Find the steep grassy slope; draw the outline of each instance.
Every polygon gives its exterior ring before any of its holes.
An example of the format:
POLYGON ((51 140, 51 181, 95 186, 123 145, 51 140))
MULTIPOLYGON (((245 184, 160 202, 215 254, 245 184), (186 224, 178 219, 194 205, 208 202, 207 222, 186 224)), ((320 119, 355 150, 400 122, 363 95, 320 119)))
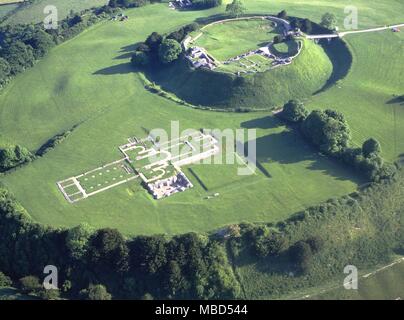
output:
POLYGON ((237 109, 241 108, 254 109, 269 109, 278 107, 290 99, 297 98, 303 99, 308 97, 323 86, 332 74, 332 64, 322 47, 310 41, 305 41, 301 53, 291 65, 280 67, 266 72, 238 77, 220 72, 198 69, 194 70, 189 68, 186 61, 182 60, 171 66, 152 71, 147 74, 151 80, 159 84, 165 89, 174 93, 179 97, 192 104, 227 109, 237 109))

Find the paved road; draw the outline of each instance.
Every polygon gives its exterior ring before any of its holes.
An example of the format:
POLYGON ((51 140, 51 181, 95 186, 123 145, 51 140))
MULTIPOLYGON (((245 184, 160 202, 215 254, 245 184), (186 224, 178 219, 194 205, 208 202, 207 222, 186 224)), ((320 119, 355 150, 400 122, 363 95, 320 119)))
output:
POLYGON ((395 25, 387 26, 360 30, 342 32, 331 34, 309 35, 305 37, 308 39, 322 39, 337 38, 337 37, 341 38, 347 35, 361 33, 365 33, 382 31, 390 29, 404 27, 404 24, 399 24, 395 25))

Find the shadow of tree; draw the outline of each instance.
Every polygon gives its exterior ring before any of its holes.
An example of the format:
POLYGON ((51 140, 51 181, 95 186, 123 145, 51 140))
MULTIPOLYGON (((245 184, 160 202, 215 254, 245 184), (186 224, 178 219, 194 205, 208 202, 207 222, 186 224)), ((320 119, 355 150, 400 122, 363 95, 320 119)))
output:
POLYGON ((123 63, 116 65, 104 68, 97 71, 92 74, 94 75, 107 75, 126 74, 131 73, 136 71, 130 62, 126 62, 128 63, 123 63))
POLYGON ((404 95, 400 96, 396 96, 393 98, 387 101, 386 104, 397 104, 404 105, 404 95))
POLYGON ((125 46, 120 48, 119 55, 113 59, 117 60, 123 59, 127 59, 131 58, 131 57, 138 47, 143 42, 138 42, 133 44, 125 46))
POLYGON ((241 123, 241 127, 243 128, 250 129, 254 128, 261 129, 267 129, 276 128, 283 125, 282 124, 276 117, 272 116, 265 116, 265 117, 249 120, 241 123))
MULTIPOLYGON (((345 181, 349 180, 359 184, 363 183, 363 179, 352 169, 334 159, 322 155, 302 137, 299 131, 290 129, 286 129, 278 133, 273 133, 256 139, 256 160, 258 169, 263 168, 262 164, 266 163, 293 164, 305 161, 309 161, 308 169, 321 171, 328 175, 341 181, 345 181)), ((248 149, 247 143, 244 144, 245 155, 248 149)), ((270 172, 263 172, 266 176, 270 176, 270 172)))

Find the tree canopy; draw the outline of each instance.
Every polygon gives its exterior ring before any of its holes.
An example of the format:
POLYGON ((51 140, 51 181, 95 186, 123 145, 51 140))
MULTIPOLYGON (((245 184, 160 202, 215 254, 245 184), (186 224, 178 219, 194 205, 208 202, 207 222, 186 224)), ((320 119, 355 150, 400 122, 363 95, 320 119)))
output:
POLYGON ((351 133, 348 124, 343 116, 344 115, 337 111, 326 109, 328 110, 316 110, 310 113, 308 117, 302 122, 302 132, 308 139, 322 151, 328 153, 336 153, 341 151, 348 146, 351 137, 351 133))
POLYGON ((237 18, 243 14, 245 13, 246 9, 242 1, 240 0, 233 0, 231 3, 227 4, 226 9, 226 13, 228 14, 232 17, 237 18))
POLYGON ((9 169, 13 168, 23 163, 31 161, 34 157, 29 150, 21 146, 17 145, 13 146, 8 146, 4 148, 0 149, 0 171, 5 171, 9 169))
POLYGON ((96 285, 90 284, 88 288, 84 290, 81 291, 81 294, 84 299, 89 300, 111 300, 112 298, 111 294, 109 293, 104 285, 98 284, 96 285))
POLYGON ((282 111, 279 115, 281 118, 287 121, 296 123, 299 122, 303 121, 307 116, 308 115, 308 111, 307 111, 302 103, 296 100, 291 100, 285 104, 282 111))
POLYGON ((336 26, 337 22, 337 19, 335 15, 331 13, 325 13, 322 17, 320 25, 330 30, 334 30, 336 26))
POLYGON ((375 139, 374 138, 370 138, 364 142, 362 146, 362 150, 363 156, 367 158, 373 155, 377 156, 378 155, 381 153, 381 146, 379 142, 375 139))
POLYGON ((167 64, 172 62, 176 60, 179 56, 182 51, 181 45, 175 40, 173 39, 164 39, 160 45, 159 48, 159 58, 162 63, 167 64))

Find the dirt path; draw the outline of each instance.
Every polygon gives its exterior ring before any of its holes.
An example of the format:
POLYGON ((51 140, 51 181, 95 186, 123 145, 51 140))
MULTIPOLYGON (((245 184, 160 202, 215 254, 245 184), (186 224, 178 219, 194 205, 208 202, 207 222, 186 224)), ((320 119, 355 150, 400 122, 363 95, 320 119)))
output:
POLYGON ((375 32, 382 31, 395 28, 399 28, 404 27, 404 23, 402 24, 393 25, 373 28, 360 30, 351 31, 347 31, 331 34, 310 35, 306 36, 307 39, 318 39, 337 38, 337 37, 341 38, 347 35, 353 34, 364 33, 375 32))
MULTIPOLYGON (((385 266, 379 268, 375 270, 374 271, 361 276, 359 277, 365 279, 375 275, 380 272, 392 267, 397 264, 403 262, 404 262, 404 257, 402 257, 385 266)), ((318 292, 311 294, 305 295, 295 299, 293 300, 297 300, 308 299, 314 296, 317 296, 324 293, 329 292, 336 289, 341 288, 344 286, 342 285, 336 285, 329 288, 321 290, 318 292)))

